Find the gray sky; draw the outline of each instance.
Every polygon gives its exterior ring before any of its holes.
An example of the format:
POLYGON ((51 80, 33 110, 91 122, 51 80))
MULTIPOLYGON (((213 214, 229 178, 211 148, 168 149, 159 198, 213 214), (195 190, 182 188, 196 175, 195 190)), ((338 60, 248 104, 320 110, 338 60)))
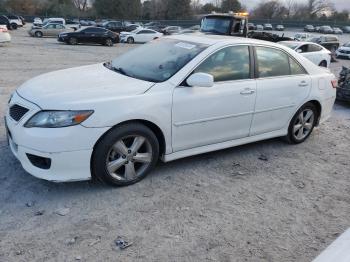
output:
MULTIPOLYGON (((334 3, 337 9, 338 10, 349 9, 350 11, 350 1, 348 0, 329 0, 334 3)), ((248 9, 249 9, 253 8, 256 4, 264 0, 240 0, 241 3, 248 7, 248 9)), ((204 2, 215 2, 215 0, 201 0, 204 2)), ((304 0, 299 0, 299 2, 307 2, 304 0)))

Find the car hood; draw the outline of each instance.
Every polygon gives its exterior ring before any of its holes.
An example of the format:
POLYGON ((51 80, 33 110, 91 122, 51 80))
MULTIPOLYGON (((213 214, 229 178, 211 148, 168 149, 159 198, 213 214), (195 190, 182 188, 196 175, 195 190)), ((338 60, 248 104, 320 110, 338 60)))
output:
POLYGON ((145 92, 154 85, 154 83, 136 79, 118 73, 110 70, 102 64, 91 65, 56 71, 38 76, 26 82, 17 89, 17 93, 22 97, 38 105, 43 109, 79 109, 87 104, 92 106, 94 102, 100 102, 106 100, 111 100, 123 97, 141 94, 145 92))
POLYGON ((339 50, 341 50, 350 51, 350 47, 341 46, 340 48, 339 46, 339 50))

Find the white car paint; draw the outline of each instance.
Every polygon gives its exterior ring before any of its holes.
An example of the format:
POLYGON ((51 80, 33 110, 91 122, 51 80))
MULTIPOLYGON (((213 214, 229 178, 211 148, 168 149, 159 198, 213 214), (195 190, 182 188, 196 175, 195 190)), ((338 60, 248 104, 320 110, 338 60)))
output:
POLYGON ((350 59, 350 42, 345 44, 340 47, 339 48, 336 52, 336 56, 338 57, 342 57, 350 59))
POLYGON ((120 35, 120 41, 123 42, 127 42, 128 40, 128 38, 132 38, 134 43, 145 43, 161 37, 163 36, 163 34, 151 29, 143 28, 141 27, 131 32, 121 32, 120 35))
POLYGON ((312 35, 307 33, 298 33, 294 35, 294 39, 298 41, 304 41, 312 37, 312 35))
MULTIPOLYGON (((207 47, 166 81, 156 83, 132 78, 112 71, 100 64, 57 71, 39 76, 25 83, 15 91, 9 103, 9 108, 15 105, 20 105, 30 110, 18 121, 12 119, 7 109, 5 122, 11 135, 9 139, 11 149, 26 171, 37 177, 52 181, 66 181, 87 180, 91 178, 90 162, 95 143, 111 128, 123 122, 137 119, 151 122, 161 130, 165 141, 164 153, 161 157, 165 162, 188 156, 226 148, 269 138, 287 135, 289 122, 301 106, 311 100, 319 101, 321 108, 320 124, 329 117, 335 100, 335 91, 330 82, 336 78, 326 69, 316 66, 307 59, 288 48, 274 43, 245 38, 236 38, 220 36, 206 36, 174 35, 159 41, 173 40, 180 41, 182 48, 189 48, 193 45, 205 44, 207 47), (226 47, 239 45, 265 47, 279 50, 294 59, 306 69, 304 74, 231 81, 215 82, 212 87, 185 86, 181 84, 206 58, 226 47), (60 128, 27 128, 23 125, 34 115, 41 110, 93 110, 94 112, 89 118, 79 125, 60 128), (53 161, 50 169, 43 169, 33 166, 28 159, 27 153, 49 158, 53 161)), ((194 77, 193 82, 202 81, 206 77, 194 77)))
POLYGON ((10 42, 11 41, 11 37, 6 25, 0 25, 0 43, 10 42))
POLYGON ((331 62, 331 52, 322 46, 318 44, 312 42, 290 41, 282 41, 284 42, 280 42, 280 44, 285 45, 291 48, 314 63, 314 64, 319 65, 323 62, 327 62, 326 67, 330 67, 329 66, 331 62))

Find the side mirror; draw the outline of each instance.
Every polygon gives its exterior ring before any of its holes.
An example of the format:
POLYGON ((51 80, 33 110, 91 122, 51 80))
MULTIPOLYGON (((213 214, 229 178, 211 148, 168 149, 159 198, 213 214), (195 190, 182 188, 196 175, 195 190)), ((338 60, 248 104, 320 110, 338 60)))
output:
POLYGON ((298 52, 296 53, 302 53, 302 50, 300 49, 295 50, 298 52))
POLYGON ((186 81, 189 86, 196 87, 212 87, 214 84, 214 78, 212 75, 205 73, 195 73, 191 75, 186 81))

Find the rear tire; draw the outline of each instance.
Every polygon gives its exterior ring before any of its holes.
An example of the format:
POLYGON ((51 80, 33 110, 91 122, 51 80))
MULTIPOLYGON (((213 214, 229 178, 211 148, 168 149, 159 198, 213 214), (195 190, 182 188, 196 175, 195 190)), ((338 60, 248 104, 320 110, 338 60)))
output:
POLYGON ((16 30, 18 27, 19 26, 15 23, 11 23, 11 28, 14 30, 16 30))
POLYGON ((309 137, 313 130, 318 120, 319 114, 317 109, 314 104, 310 103, 306 103, 299 109, 293 117, 289 125, 288 132, 287 136, 285 137, 287 142, 291 144, 298 144, 303 142, 309 137))
POLYGON ((35 33, 35 37, 41 38, 43 35, 43 33, 39 31, 36 31, 35 33))
POLYGON ((131 124, 126 124, 115 127, 108 132, 99 140, 94 149, 91 161, 91 169, 93 177, 113 186, 125 186, 133 184, 145 178, 149 172, 153 169, 157 162, 159 157, 159 143, 154 133, 147 127, 138 123, 133 123, 131 124))
POLYGON ((327 68, 327 62, 323 60, 323 61, 320 62, 319 66, 322 67, 323 67, 327 68))
POLYGON ((132 37, 128 37, 127 39, 127 43, 132 44, 134 43, 134 38, 132 37))

